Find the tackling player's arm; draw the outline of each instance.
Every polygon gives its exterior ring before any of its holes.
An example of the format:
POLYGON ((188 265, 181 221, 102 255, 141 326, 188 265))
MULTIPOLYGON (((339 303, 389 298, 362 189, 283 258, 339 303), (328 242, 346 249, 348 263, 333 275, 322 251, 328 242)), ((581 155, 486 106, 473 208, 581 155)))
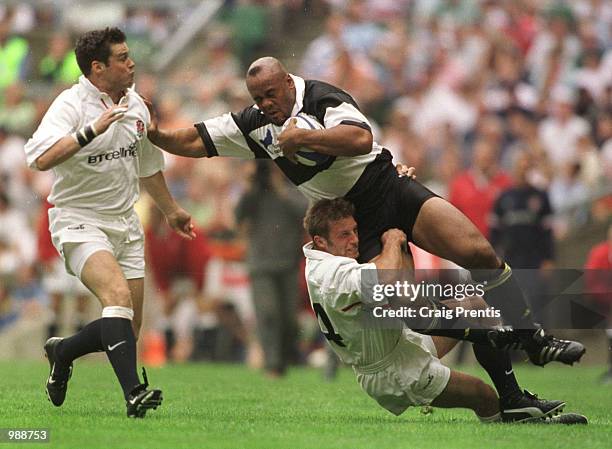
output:
POLYGON ((158 128, 158 120, 151 102, 144 98, 143 99, 149 111, 151 119, 147 131, 147 137, 152 143, 167 152, 173 154, 186 157, 197 158, 205 157, 209 152, 206 148, 195 127, 185 128, 181 128, 173 130, 166 130, 158 128))
POLYGON ((46 151, 36 159, 35 163, 38 170, 45 171, 50 169, 62 163, 70 158, 97 136, 105 132, 112 123, 123 118, 126 110, 123 106, 115 105, 101 114, 95 122, 61 138, 46 151))
POLYGON ((340 124, 336 126, 324 129, 316 129, 310 130, 298 128, 294 120, 292 120, 285 130, 278 137, 278 142, 282 151, 284 156, 289 159, 295 161, 295 154, 302 146, 322 154, 337 156, 355 156, 368 154, 372 150, 373 138, 371 131, 357 126, 352 125, 340 124))
POLYGON ((383 246, 381 254, 372 259, 370 262, 375 264, 378 270, 398 270, 404 267, 404 260, 406 253, 407 238, 404 232, 398 229, 389 229, 382 235, 381 239, 383 246))

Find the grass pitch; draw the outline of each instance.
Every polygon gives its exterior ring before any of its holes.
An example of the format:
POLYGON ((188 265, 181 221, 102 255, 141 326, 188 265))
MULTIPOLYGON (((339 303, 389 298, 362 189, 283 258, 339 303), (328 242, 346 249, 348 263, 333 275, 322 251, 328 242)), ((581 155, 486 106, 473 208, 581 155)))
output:
MULTIPOLYGON (((200 364, 167 367, 147 370, 152 386, 163 388, 165 400, 162 408, 150 412, 144 420, 127 420, 121 393, 109 364, 85 360, 76 364, 66 401, 61 408, 55 408, 47 401, 43 387, 49 366, 42 362, 0 362, 0 427, 50 428, 50 443, 20 444, 16 447, 53 448, 250 448, 281 449, 350 448, 472 449, 489 448, 610 448, 612 439, 612 386, 599 386, 596 381, 604 367, 570 367, 550 365, 545 369, 522 365, 516 369, 521 386, 540 393, 543 397, 567 400, 566 411, 576 411, 588 415, 589 426, 531 425, 482 425, 470 411, 436 409, 432 415, 422 415, 417 407, 396 418, 381 408, 361 391, 349 369, 343 369, 334 383, 323 382, 319 370, 294 368, 286 379, 274 381, 242 366, 200 364)), ((464 370, 485 377, 480 368, 469 368, 464 370)))

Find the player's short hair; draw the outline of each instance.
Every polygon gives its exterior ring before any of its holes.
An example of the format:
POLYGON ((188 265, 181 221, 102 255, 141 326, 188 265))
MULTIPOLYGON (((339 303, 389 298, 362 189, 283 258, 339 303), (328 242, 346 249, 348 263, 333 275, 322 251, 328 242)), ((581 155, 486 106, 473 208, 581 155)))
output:
POLYGON ((353 217, 355 213, 355 208, 353 204, 344 198, 337 198, 333 199, 323 199, 318 201, 311 206, 306 213, 303 223, 305 229, 312 238, 317 235, 325 238, 329 237, 330 224, 347 217, 353 217))
POLYGON ((80 36, 75 47, 75 52, 78 65, 82 73, 87 77, 91 72, 91 65, 93 61, 100 61, 107 65, 111 52, 111 44, 118 44, 126 42, 126 36, 123 31, 116 27, 108 27, 101 30, 95 30, 87 32, 80 36))

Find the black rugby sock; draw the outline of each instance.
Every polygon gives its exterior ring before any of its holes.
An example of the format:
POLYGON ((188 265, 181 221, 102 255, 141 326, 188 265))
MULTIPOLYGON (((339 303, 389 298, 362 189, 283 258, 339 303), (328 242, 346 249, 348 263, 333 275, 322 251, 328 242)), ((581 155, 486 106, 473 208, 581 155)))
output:
POLYGON ((104 349, 101 336, 102 330, 102 317, 88 324, 80 331, 74 335, 65 339, 59 344, 57 354, 61 361, 67 364, 80 357, 89 353, 103 351, 104 349))
POLYGON ((531 336, 538 327, 534 322, 532 313, 527 300, 513 274, 510 266, 503 262, 498 271, 496 273, 491 270, 471 270, 472 277, 474 281, 483 283, 486 282, 484 298, 487 303, 501 311, 501 315, 506 323, 512 325, 515 330, 522 336, 531 336))
POLYGON ((474 355, 479 363, 487 372, 494 384, 500 398, 500 402, 502 403, 511 396, 522 394, 514 373, 509 353, 494 348, 475 344, 473 348, 474 355))
POLYGON ((106 318, 102 318, 102 343, 109 360, 122 387, 125 399, 140 384, 136 364, 136 343, 130 319, 113 317, 106 318))

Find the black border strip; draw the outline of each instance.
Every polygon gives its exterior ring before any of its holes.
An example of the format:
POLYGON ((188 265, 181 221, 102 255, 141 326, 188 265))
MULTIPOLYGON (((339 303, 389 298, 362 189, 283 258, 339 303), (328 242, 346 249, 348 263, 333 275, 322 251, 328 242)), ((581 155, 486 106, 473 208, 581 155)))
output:
POLYGON ((220 156, 213 141, 208 131, 204 122, 200 122, 195 124, 194 125, 198 132, 200 137, 204 144, 204 149, 206 153, 206 157, 211 157, 220 156))
POLYGON ((372 132, 371 128, 366 123, 362 122, 355 121, 349 120, 344 120, 339 123, 339 124, 346 125, 356 126, 366 130, 370 132, 372 132))

